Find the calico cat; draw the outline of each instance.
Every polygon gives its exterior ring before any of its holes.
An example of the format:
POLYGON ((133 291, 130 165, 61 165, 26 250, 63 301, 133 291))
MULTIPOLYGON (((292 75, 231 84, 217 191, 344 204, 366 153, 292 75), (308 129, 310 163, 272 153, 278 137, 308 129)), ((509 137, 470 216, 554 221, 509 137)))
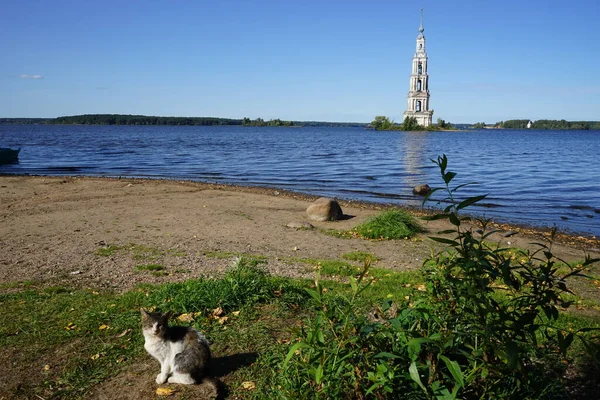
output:
POLYGON ((209 343, 203 334, 190 327, 176 326, 169 326, 168 321, 171 313, 150 313, 141 308, 142 330, 145 340, 144 346, 148 353, 158 360, 161 365, 161 371, 156 378, 156 383, 161 384, 166 382, 171 383, 190 384, 199 383, 207 372, 207 368, 211 358, 209 343))

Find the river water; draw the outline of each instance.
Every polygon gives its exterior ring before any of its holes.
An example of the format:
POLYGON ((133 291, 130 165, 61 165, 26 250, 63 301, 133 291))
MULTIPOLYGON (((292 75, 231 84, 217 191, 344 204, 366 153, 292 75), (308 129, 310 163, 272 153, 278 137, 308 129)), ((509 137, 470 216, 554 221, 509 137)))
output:
POLYGON ((422 201, 411 193, 415 185, 426 183, 433 187, 443 185, 438 168, 429 160, 445 153, 449 160, 449 170, 456 172, 455 183, 479 182, 456 192, 461 197, 488 193, 488 197, 469 212, 486 216, 498 221, 542 227, 557 225, 561 230, 600 237, 600 131, 479 130, 460 132, 380 132, 357 128, 321 127, 286 128, 229 126, 223 127, 165 126, 4 125, 0 125, 0 147, 22 147, 19 164, 0 166, 0 174, 118 176, 176 179, 278 188, 351 200, 413 205, 420 205, 422 201))

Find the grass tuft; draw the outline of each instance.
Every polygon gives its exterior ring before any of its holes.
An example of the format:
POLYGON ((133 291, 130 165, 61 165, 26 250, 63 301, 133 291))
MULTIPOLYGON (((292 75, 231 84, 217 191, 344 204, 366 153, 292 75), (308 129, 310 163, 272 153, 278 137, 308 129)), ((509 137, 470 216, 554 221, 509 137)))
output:
POLYGON ((379 258, 378 258, 373 254, 365 252, 359 251, 353 251, 355 252, 346 253, 342 255, 342 258, 351 261, 358 261, 362 263, 363 263, 368 259, 370 259, 372 263, 373 262, 379 261, 379 258))
POLYGON ((134 268, 139 271, 162 271, 165 269, 163 265, 159 264, 141 264, 143 265, 138 265, 134 268))
POLYGON ((415 218, 406 212, 401 210, 393 210, 384 212, 353 229, 361 236, 368 239, 398 239, 409 238, 420 232, 423 232, 423 228, 418 224, 415 218))

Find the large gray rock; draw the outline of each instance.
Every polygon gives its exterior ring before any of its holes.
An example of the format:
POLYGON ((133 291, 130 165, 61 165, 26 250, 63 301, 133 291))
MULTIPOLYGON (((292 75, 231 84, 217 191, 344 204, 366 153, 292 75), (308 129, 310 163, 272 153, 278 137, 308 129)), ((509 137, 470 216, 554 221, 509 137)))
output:
POLYGON ((337 201, 332 199, 323 197, 318 199, 312 204, 307 208, 307 213, 310 220, 317 221, 336 221, 342 219, 343 213, 341 208, 337 201))

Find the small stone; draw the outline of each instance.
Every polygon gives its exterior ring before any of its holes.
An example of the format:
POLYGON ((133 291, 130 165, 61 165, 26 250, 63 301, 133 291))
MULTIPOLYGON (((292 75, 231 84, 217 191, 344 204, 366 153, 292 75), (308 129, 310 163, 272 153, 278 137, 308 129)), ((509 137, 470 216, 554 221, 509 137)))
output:
POLYGON ((425 184, 421 185, 419 185, 414 187, 413 190, 413 194, 417 195, 424 196, 430 193, 432 189, 431 189, 429 185, 425 184))
POLYGON ((304 221, 298 222, 294 221, 287 224, 286 227, 297 229, 314 229, 314 226, 308 222, 304 221))
POLYGON ((82 273, 82 271, 80 270, 75 270, 77 271, 73 271, 69 274, 73 275, 77 275, 82 273))

